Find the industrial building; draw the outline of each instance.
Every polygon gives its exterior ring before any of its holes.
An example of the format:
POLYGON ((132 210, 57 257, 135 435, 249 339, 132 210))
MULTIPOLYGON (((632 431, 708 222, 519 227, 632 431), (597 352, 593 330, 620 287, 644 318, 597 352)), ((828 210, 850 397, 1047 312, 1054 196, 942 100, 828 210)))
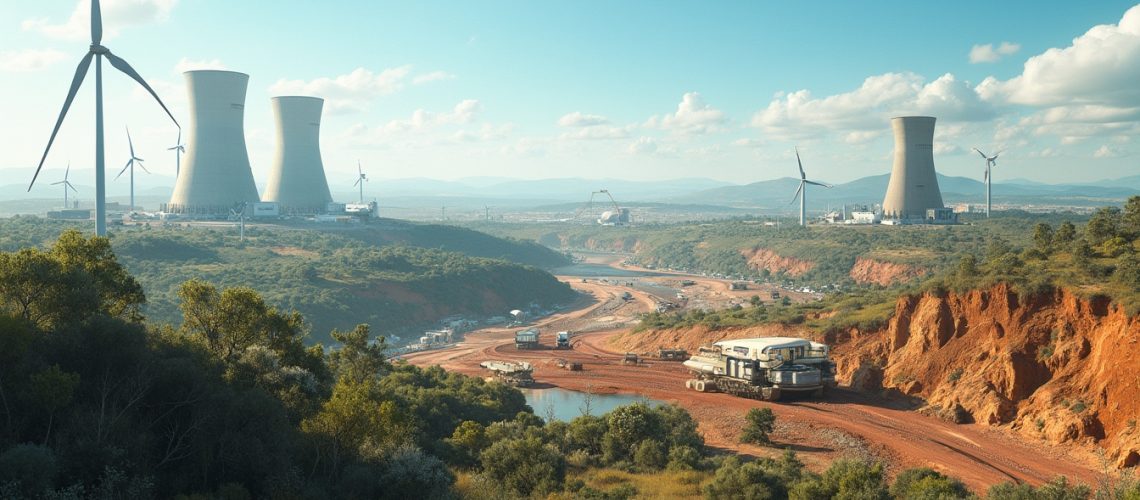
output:
POLYGON ((272 106, 276 120, 277 147, 263 201, 279 203, 282 214, 308 214, 324 212, 332 199, 325 174, 319 146, 319 135, 321 115, 324 101, 320 98, 299 96, 272 97, 272 106))
POLYGON ((244 130, 244 108, 249 76, 238 72, 214 70, 200 70, 184 72, 188 90, 190 114, 189 137, 185 162, 178 176, 170 202, 162 208, 163 212, 196 216, 228 215, 235 205, 260 201, 247 153, 244 130))
POLYGON ((944 207, 933 160, 933 140, 936 118, 923 116, 893 117, 891 121, 895 143, 892 172, 882 207, 883 224, 955 223, 956 219, 953 211, 944 207))

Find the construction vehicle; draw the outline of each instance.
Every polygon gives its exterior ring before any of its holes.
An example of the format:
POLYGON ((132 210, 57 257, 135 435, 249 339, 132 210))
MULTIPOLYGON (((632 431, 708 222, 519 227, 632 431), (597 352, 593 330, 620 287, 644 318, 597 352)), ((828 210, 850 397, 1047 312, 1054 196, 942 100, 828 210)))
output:
POLYGON ((635 366, 639 364, 640 360, 639 356, 635 353, 625 353, 625 354, 622 360, 622 365, 631 365, 635 366))
POLYGON ((658 359, 665 360, 677 360, 682 361, 688 359, 689 356, 686 350, 677 348, 670 349, 666 348, 660 348, 657 355, 658 359))
POLYGON ((532 366, 526 362, 491 361, 480 362, 480 366, 491 371, 497 380, 510 385, 521 387, 527 387, 534 383, 532 366))
POLYGON ((570 332, 566 331, 561 331, 556 333, 556 342, 555 349, 571 349, 570 338, 570 332))
POLYGON ((772 401, 780 400, 781 395, 791 393, 809 393, 817 397, 822 397, 827 387, 835 387, 835 364, 829 360, 829 350, 826 345, 805 339, 786 337, 768 337, 719 341, 709 347, 701 347, 698 353, 683 363, 695 377, 686 381, 686 387, 701 392, 723 392, 742 397, 772 401))
POLYGON ((535 349, 539 348, 539 330, 534 328, 530 328, 517 331, 515 335, 515 347, 520 350, 529 349, 535 349))
POLYGON ((565 369, 569 371, 582 371, 583 367, 581 362, 574 362, 559 358, 555 362, 557 367, 565 369))

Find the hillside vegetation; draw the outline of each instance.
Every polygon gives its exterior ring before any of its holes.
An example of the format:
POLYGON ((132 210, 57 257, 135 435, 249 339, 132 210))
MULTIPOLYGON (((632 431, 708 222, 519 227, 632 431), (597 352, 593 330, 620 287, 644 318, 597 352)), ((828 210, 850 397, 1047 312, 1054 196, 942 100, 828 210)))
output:
MULTIPOLYGON (((505 240, 461 228, 392 223, 380 228, 366 227, 325 232, 308 229, 248 227, 244 244, 230 228, 119 228, 111 233, 111 242, 124 267, 136 277, 149 298, 143 310, 153 321, 178 323, 177 290, 181 283, 195 277, 225 286, 248 286, 259 292, 269 304, 285 309, 296 309, 308 318, 316 341, 328 341, 328 332, 365 322, 382 325, 389 333, 420 326, 453 314, 484 316, 500 314, 535 303, 545 307, 570 303, 576 296, 569 287, 538 268, 512 261, 555 266, 566 261, 564 256, 535 244, 505 240), (431 248, 410 246, 419 243, 431 248)), ((74 224, 25 218, 0 220, 0 250, 42 246, 74 224)))
POLYGON ((764 225, 761 220, 732 220, 702 223, 613 227, 570 225, 530 225, 479 223, 470 226, 492 234, 532 240, 558 250, 597 251, 626 253, 637 264, 727 276, 788 281, 812 286, 839 285, 844 288, 904 283, 951 268, 963 253, 981 254, 992 240, 1002 240, 1013 246, 1027 246, 1033 237, 1023 229, 1040 222, 1057 225, 1066 220, 1081 222, 1086 218, 1072 214, 1046 215, 1008 213, 991 219, 965 218, 967 224, 955 226, 838 226, 814 225, 804 228, 784 222, 780 227, 764 225))
MULTIPOLYGON (((533 414, 520 391, 495 382, 389 362, 384 337, 374 337, 366 324, 332 334, 339 348, 305 347, 302 316, 273 308, 249 288, 223 288, 195 279, 179 286, 181 327, 145 323, 142 288, 118 261, 108 240, 67 232, 48 249, 27 248, 0 255, 0 497, 9 499, 220 498, 328 499, 403 498, 633 498, 642 486, 650 496, 703 496, 707 498, 789 498, 799 500, 835 498, 965 498, 970 492, 957 480, 927 468, 905 470, 889 483, 883 464, 839 460, 821 473, 809 472, 793 453, 750 461, 710 456, 691 416, 678 406, 629 405, 600 416, 586 414, 569 422, 545 421, 533 414)), ((1088 499, 1091 489, 1059 479, 1038 487, 1005 483, 990 487, 985 498, 1000 500, 1030 498, 1088 499)), ((1140 492, 1132 481, 1114 481, 1098 492, 1098 498, 1135 498, 1140 492)))

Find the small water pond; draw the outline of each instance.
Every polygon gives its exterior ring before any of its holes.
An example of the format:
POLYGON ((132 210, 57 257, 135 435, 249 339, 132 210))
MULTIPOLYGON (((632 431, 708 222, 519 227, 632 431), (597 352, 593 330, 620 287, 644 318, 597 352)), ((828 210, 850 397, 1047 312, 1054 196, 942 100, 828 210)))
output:
POLYGON ((637 395, 619 394, 590 394, 557 388, 547 389, 521 389, 527 401, 536 415, 545 419, 552 414, 555 419, 569 421, 576 417, 583 415, 589 406, 589 414, 599 416, 621 406, 639 402, 644 402, 652 406, 657 406, 664 403, 637 395))

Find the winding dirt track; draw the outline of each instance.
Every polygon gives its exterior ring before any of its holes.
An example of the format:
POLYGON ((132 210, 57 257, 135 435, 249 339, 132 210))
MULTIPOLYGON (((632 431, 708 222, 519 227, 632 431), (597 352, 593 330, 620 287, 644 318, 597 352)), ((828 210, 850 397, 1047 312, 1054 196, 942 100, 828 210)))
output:
MULTIPOLYGON (((478 363, 491 359, 528 361, 535 366, 534 377, 539 384, 595 393, 629 393, 678 404, 694 415, 709 446, 755 456, 772 456, 784 448, 792 448, 810 467, 818 469, 840 456, 870 457, 885 461, 893 473, 908 467, 928 466, 958 477, 977 492, 991 485, 1008 480, 1038 484, 1060 475, 1091 484, 1098 478, 1091 455, 1084 450, 1068 449, 1022 439, 1006 429, 972 425, 955 425, 902 408, 897 402, 847 390, 834 390, 823 401, 807 400, 767 403, 720 394, 699 393, 683 388, 688 374, 678 362, 648 361, 632 367, 621 364, 622 354, 607 349, 608 339, 629 329, 611 329, 574 335, 572 350, 515 350, 512 330, 497 328, 468 333, 464 342, 453 348, 405 355, 408 362, 420 366, 436 365, 469 375, 487 376, 478 363), (736 442, 748 408, 769 406, 779 418, 774 438, 778 449, 741 445, 736 442), (558 358, 583 363, 583 372, 571 372, 557 368, 555 362, 558 358)), ((545 318, 536 324, 544 334, 543 343, 552 344, 553 331, 568 330, 578 332, 590 329, 588 325, 611 324, 615 318, 628 318, 652 304, 653 298, 634 290, 634 301, 621 301, 618 296, 629 288, 572 278, 562 278, 574 287, 595 297, 591 304, 583 300, 579 309, 545 318)))

